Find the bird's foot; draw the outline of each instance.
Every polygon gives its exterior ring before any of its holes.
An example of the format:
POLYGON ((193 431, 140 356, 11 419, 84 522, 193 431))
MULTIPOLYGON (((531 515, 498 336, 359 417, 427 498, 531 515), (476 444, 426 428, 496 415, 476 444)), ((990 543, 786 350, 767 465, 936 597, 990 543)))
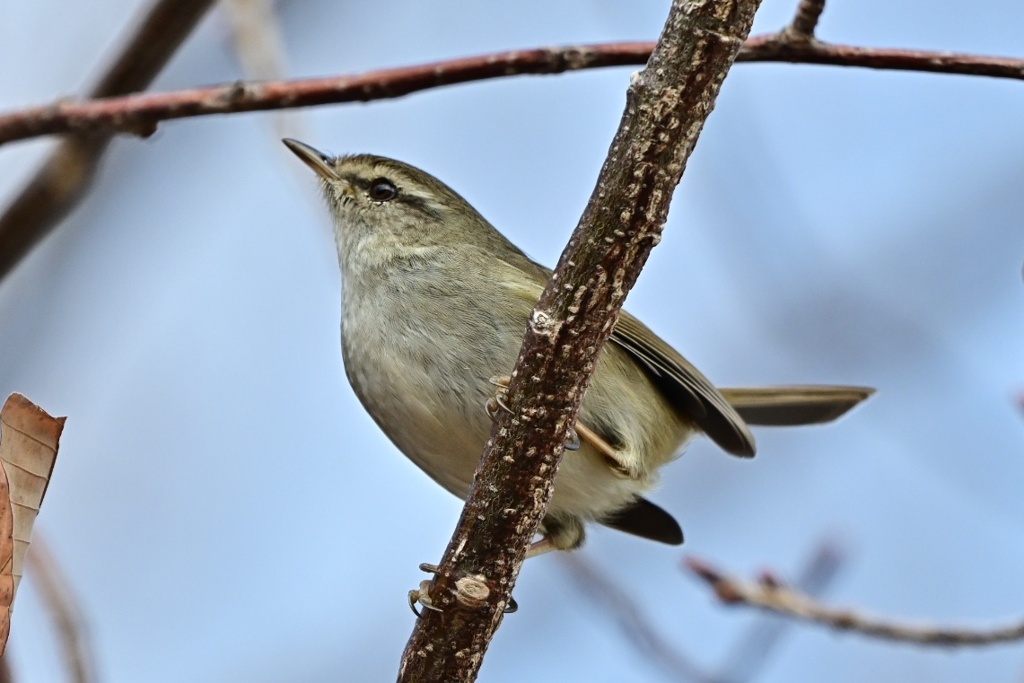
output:
MULTIPOLYGON (((493 376, 488 381, 497 388, 494 396, 485 402, 485 410, 491 419, 495 420, 500 409, 510 413, 512 412, 506 403, 507 391, 510 381, 510 376, 493 376)), ((570 429, 565 439, 564 446, 565 450, 576 451, 581 447, 580 439, 575 429, 570 429)))
POLYGON ((489 379, 490 383, 496 387, 495 395, 486 401, 485 405, 485 409, 488 415, 492 420, 496 419, 499 410, 503 410, 510 413, 512 412, 506 403, 507 391, 510 380, 510 376, 494 376, 489 379))
MULTIPOLYGON (((430 580, 422 580, 417 589, 413 589, 408 592, 408 599, 410 608, 418 618, 422 618, 422 613, 417 609, 417 605, 433 611, 442 611, 441 609, 433 605, 428 592, 431 582, 430 580)), ((422 563, 418 566, 421 570, 429 573, 436 574, 438 570, 438 566, 428 563, 422 563)))
MULTIPOLYGON (((418 618, 422 618, 423 614, 417 609, 417 605, 421 606, 425 609, 439 612, 444 611, 433 604, 428 592, 431 584, 431 580, 424 580, 420 582, 418 589, 409 590, 408 597, 410 607, 413 612, 418 618)), ((428 563, 420 563, 419 568, 423 571, 436 575, 439 570, 438 566, 428 563)), ((509 603, 504 610, 504 614, 510 614, 518 611, 518 605, 514 598, 510 596, 509 603)))

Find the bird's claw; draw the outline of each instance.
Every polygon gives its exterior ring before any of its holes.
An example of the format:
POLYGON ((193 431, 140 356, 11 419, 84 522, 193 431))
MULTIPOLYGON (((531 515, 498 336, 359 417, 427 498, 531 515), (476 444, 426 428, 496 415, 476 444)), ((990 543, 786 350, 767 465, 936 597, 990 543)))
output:
MULTIPOLYGON (((408 599, 410 608, 418 618, 422 618, 422 613, 417 609, 417 605, 421 605, 425 609, 441 612, 441 609, 433 605, 428 592, 431 582, 430 580, 422 580, 417 589, 413 589, 408 592, 408 599)), ((422 563, 418 566, 420 570, 429 573, 436 574, 438 570, 438 566, 428 563, 422 563)))
POLYGON ((410 608, 418 618, 422 618, 423 614, 416 606, 419 605, 426 609, 434 611, 441 612, 441 609, 433 605, 428 592, 431 583, 430 579, 421 581, 418 589, 413 589, 408 592, 408 599, 410 608))
POLYGON ((493 376, 488 381, 497 388, 495 395, 486 401, 485 405, 485 409, 489 417, 493 420, 496 418, 499 409, 511 413, 511 409, 507 405, 506 400, 507 390, 510 380, 509 376, 493 376))
MULTIPOLYGON (((419 587, 408 592, 408 599, 410 608, 418 618, 422 618, 423 614, 417 608, 417 604, 426 609, 438 612, 444 611, 433 604, 429 594, 429 589, 431 584, 431 580, 424 580, 420 582, 419 587)), ((515 599, 510 596, 509 603, 503 611, 504 614, 512 614, 518 610, 518 605, 515 599)), ((422 563, 418 566, 421 570, 429 573, 436 574, 439 570, 438 566, 428 563, 422 563)))
MULTIPOLYGON (((512 412, 506 402, 507 391, 510 381, 510 377, 506 376, 494 376, 489 379, 489 383, 497 387, 496 394, 485 402, 485 410, 492 421, 495 420, 499 410, 503 410, 510 413, 512 412)), ((581 443, 579 435, 575 429, 570 429, 567 434, 564 444, 565 450, 576 451, 581 448, 581 443)))

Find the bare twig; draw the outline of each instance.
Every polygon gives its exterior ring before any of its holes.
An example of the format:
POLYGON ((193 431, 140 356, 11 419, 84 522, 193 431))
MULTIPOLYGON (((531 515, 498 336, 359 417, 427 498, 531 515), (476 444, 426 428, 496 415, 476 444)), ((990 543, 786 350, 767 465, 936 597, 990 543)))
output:
POLYGON ((649 56, 653 43, 641 42, 519 50, 374 71, 365 74, 289 81, 247 82, 166 93, 143 94, 100 100, 73 101, 65 100, 0 116, 0 144, 46 134, 92 130, 111 130, 139 134, 151 133, 159 121, 216 114, 270 110, 393 98, 428 89, 467 82, 527 74, 555 74, 578 69, 643 64, 649 56))
MULTIPOLYGON (((587 598, 602 608, 617 622, 624 637, 645 660, 659 667, 676 680, 700 683, 745 683, 754 680, 792 622, 771 613, 755 623, 731 648, 722 665, 714 672, 706 670, 662 635, 635 601, 618 585, 584 557, 585 553, 564 553, 559 558, 571 573, 571 577, 587 598)), ((794 583, 799 589, 812 595, 820 594, 837 574, 842 562, 842 554, 833 542, 822 542, 816 546, 794 583)))
POLYGON ((587 597, 602 607, 616 620, 625 639, 648 661, 656 665, 676 680, 700 683, 710 683, 721 679, 708 675, 688 656, 662 636, 632 598, 618 585, 587 560, 582 552, 561 554, 560 559, 571 573, 572 577, 587 597))
POLYGON ((46 544, 37 539, 27 557, 27 561, 33 576, 37 583, 43 601, 48 608, 56 624, 59 642, 70 680, 76 683, 91 683, 97 680, 87 634, 87 630, 74 596, 53 555, 46 544))
MULTIPOLYGON (((734 645, 724 660, 724 664, 713 678, 717 681, 732 683, 745 683, 755 679, 787 630, 793 623, 773 614, 767 614, 757 622, 734 645)), ((843 561, 843 554, 833 542, 826 541, 818 544, 794 581, 795 588, 811 596, 819 597, 836 576, 843 561)), ((766 580, 780 583, 778 579, 766 576, 766 580)))
MULTIPOLYGON (((83 196, 99 159, 115 133, 150 135, 161 121, 198 116, 281 109, 393 98, 432 88, 480 80, 526 74, 553 74, 582 69, 644 64, 654 44, 649 42, 621 43, 522 50, 370 72, 366 74, 290 81, 248 82, 165 93, 114 96, 144 87, 152 77, 152 67, 168 59, 171 39, 181 42, 188 33, 182 21, 169 23, 167 30, 156 21, 148 21, 137 36, 151 36, 151 26, 161 26, 163 40, 153 43, 161 49, 154 59, 137 59, 137 51, 148 49, 146 40, 136 40, 125 50, 117 64, 150 63, 150 70, 114 69, 85 101, 63 100, 0 115, 0 144, 51 134, 78 133, 63 142, 0 219, 0 282, 35 245, 66 216, 83 196)), ((1024 80, 1024 60, 957 53, 859 47, 822 43, 798 32, 796 28, 813 28, 811 15, 799 12, 792 25, 780 32, 748 39, 736 61, 807 63, 851 67, 969 75, 1024 80)), ((198 18, 212 0, 160 0, 151 17, 163 16, 157 10, 169 6, 176 19, 198 18)), ((808 0, 800 9, 818 4, 808 0)))
POLYGON ((737 61, 748 62, 783 62, 869 68, 873 69, 983 76, 1019 80, 1024 80, 1024 59, 976 55, 961 53, 888 48, 870 48, 813 41, 787 40, 782 32, 754 37, 748 40, 737 61))
MULTIPOLYGON (((89 134, 82 133, 64 140, 6 209, 0 220, 0 282, 7 276, 26 254, 68 215, 86 193, 97 165, 118 128, 93 128, 89 134)), ((112 65, 87 95, 93 99, 107 98, 143 89, 149 85, 212 4, 214 0, 157 0, 133 31, 131 36, 112 65)), ((156 123, 143 123, 136 125, 152 129, 156 123)), ((68 128, 58 132, 72 132, 74 128, 68 128)))
POLYGON ((630 80, 626 108, 591 199, 531 317, 506 396, 507 411, 500 411, 477 472, 459 523, 427 594, 436 611, 427 609, 417 623, 403 655, 399 678, 403 683, 432 681, 461 682, 474 680, 490 640, 501 621, 529 543, 550 500, 555 475, 566 438, 602 348, 612 330, 623 301, 650 252, 660 238, 671 197, 727 73, 749 31, 759 0, 674 0, 663 32, 645 68, 630 80))
POLYGON ((996 644, 1024 640, 1024 620, 1002 626, 985 628, 936 626, 928 624, 917 624, 870 616, 851 609, 834 608, 823 604, 791 588, 784 586, 769 578, 763 577, 757 581, 749 581, 726 575, 705 562, 691 557, 685 562, 690 570, 709 585, 723 603, 748 605, 789 617, 822 624, 838 630, 851 631, 886 640, 924 645, 953 646, 971 646, 996 644))
MULTIPOLYGON (((517 75, 545 75, 585 69, 643 64, 649 56, 654 43, 632 42, 518 50, 334 77, 285 81, 248 82, 163 93, 142 94, 81 101, 67 100, 0 114, 0 144, 56 133, 103 130, 144 135, 152 133, 159 122, 189 117, 259 111, 395 98, 432 88, 517 75)), ((737 62, 783 62, 983 76, 1024 80, 1024 59, 945 52, 858 47, 792 39, 782 32, 749 38, 737 58, 737 62)))
POLYGON ((782 32, 785 37, 792 40, 798 40, 809 41, 814 39, 814 32, 824 8, 825 0, 801 0, 793 20, 782 32))

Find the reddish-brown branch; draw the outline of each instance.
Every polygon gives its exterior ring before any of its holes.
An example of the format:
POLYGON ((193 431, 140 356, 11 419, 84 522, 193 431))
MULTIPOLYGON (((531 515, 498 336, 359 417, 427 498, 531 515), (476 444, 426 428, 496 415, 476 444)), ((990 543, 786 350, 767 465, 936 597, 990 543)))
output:
MULTIPOLYGON (((650 42, 630 42, 519 50, 374 71, 358 75, 286 81, 248 82, 164 93, 141 94, 82 101, 64 100, 0 115, 0 144, 43 135, 81 131, 110 130, 141 135, 151 134, 160 121, 208 115, 270 110, 393 98, 424 90, 475 81, 519 75, 555 74, 584 69, 644 64, 654 44, 650 42)), ((952 53, 836 45, 813 40, 797 40, 782 32, 750 38, 736 60, 742 62, 784 62, 983 76, 1024 80, 1024 60, 1020 59, 952 53)))
POLYGON ((1024 59, 976 55, 962 53, 886 48, 871 48, 828 43, 815 40, 807 41, 787 40, 783 33, 752 37, 745 45, 737 61, 750 62, 783 62, 869 68, 873 69, 983 76, 1007 79, 1024 80, 1024 59))
POLYGON ((248 82, 167 93, 144 94, 100 100, 77 101, 65 100, 0 116, 0 143, 47 134, 84 130, 111 129, 143 135, 151 133, 159 121, 188 117, 396 98, 415 92, 443 86, 515 75, 561 73, 572 70, 645 63, 654 43, 638 42, 512 51, 374 71, 363 74, 288 81, 248 82))
POLYGON ((996 644, 1024 640, 1024 620, 1002 626, 989 628, 945 627, 926 624, 915 624, 872 616, 850 609, 837 608, 825 605, 805 594, 781 584, 768 574, 755 581, 747 581, 725 574, 702 560, 690 557, 686 562, 688 569, 710 586, 724 604, 747 605, 792 618, 819 623, 838 630, 852 631, 869 636, 897 642, 943 646, 972 646, 996 644))
MULTIPOLYGON (((561 73, 581 69, 644 64, 654 44, 648 42, 620 43, 514 51, 376 71, 361 75, 304 80, 245 83, 165 93, 110 96, 145 87, 156 65, 170 56, 168 37, 183 40, 188 27, 179 20, 177 33, 163 32, 156 60, 141 59, 136 51, 146 49, 146 40, 134 40, 113 69, 85 101, 66 100, 0 115, 0 144, 49 134, 78 133, 65 141, 0 218, 0 281, 75 206, 84 193, 100 156, 116 132, 150 135, 161 121, 187 117, 392 98, 441 86, 516 75, 561 73), (148 69, 126 69, 134 60, 150 64, 148 69)), ((810 63, 840 66, 984 76, 1024 80, 1024 60, 953 53, 855 47, 823 43, 800 31, 813 27, 817 0, 805 0, 800 9, 809 9, 781 32, 748 39, 736 61, 810 63)), ((153 15, 170 4, 179 18, 185 16, 182 7, 190 7, 196 18, 212 0, 160 0, 153 15)))

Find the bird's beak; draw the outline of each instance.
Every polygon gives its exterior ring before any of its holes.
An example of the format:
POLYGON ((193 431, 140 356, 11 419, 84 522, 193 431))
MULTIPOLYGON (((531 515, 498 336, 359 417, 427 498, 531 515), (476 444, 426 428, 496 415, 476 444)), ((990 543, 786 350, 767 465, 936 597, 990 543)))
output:
POLYGON ((338 176, 332 164, 332 159, 326 155, 312 147, 306 144, 290 138, 286 138, 281 141, 306 164, 322 178, 329 181, 334 181, 338 180, 338 176))

